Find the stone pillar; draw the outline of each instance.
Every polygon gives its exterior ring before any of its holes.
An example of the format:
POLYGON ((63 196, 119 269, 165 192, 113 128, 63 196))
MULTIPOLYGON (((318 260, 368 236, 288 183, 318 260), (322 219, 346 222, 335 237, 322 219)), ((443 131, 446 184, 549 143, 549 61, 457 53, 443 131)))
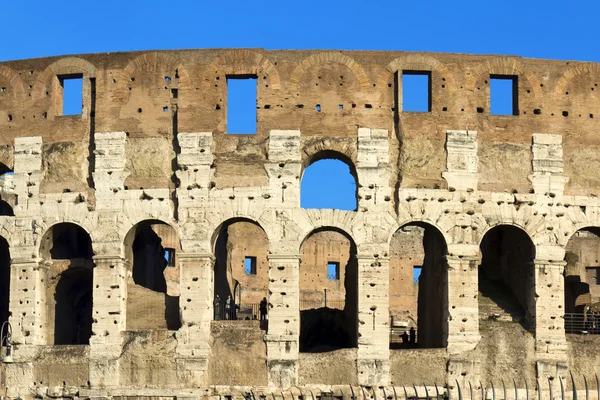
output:
POLYGON ((299 336, 300 328, 299 293, 299 277, 300 255, 269 255, 269 290, 268 333, 265 337, 267 348, 267 354, 268 382, 270 387, 286 388, 296 385, 298 381, 299 336))
POLYGON ((359 287, 358 296, 358 348, 357 359, 358 379, 359 385, 387 385, 390 381, 389 346, 390 335, 389 316, 389 259, 376 255, 358 255, 358 283, 359 287))
POLYGON ((119 386, 119 358, 122 352, 123 338, 121 333, 126 330, 127 290, 128 263, 118 255, 98 255, 94 257, 95 266, 93 280, 93 324, 92 328, 93 334, 90 340, 90 382, 92 386, 99 387, 119 386))
POLYGON ((548 134, 534 133, 532 139, 532 169, 533 173, 528 178, 532 183, 535 194, 548 195, 563 195, 565 186, 568 181, 568 177, 564 176, 563 163, 562 135, 556 134, 548 134))
MULTIPOLYGON (((446 257, 448 271, 447 286, 447 316, 448 320, 447 349, 450 354, 457 354, 474 349, 479 342, 481 337, 479 331, 478 294, 478 267, 481 260, 475 256, 460 256, 452 255, 446 257)), ((476 253, 478 246, 473 246, 476 253)))
POLYGON ((449 188, 457 190, 477 190, 479 176, 478 171, 478 156, 477 131, 449 130, 447 133, 446 143, 447 155, 447 163, 446 170, 441 174, 447 182, 449 188))
POLYGON ((564 261, 550 261, 537 258, 534 262, 535 268, 535 295, 534 299, 535 321, 535 331, 536 351, 538 359, 549 360, 554 360, 558 362, 566 360, 567 345, 564 327, 564 268, 566 264, 564 261))
POLYGON ((177 348, 177 372, 179 380, 185 387, 199 387, 203 385, 206 371, 207 371, 210 352, 209 342, 211 333, 211 322, 214 316, 213 304, 214 272, 215 257, 211 254, 180 253, 178 257, 180 270, 180 308, 182 325, 176 335, 178 341, 177 348))
POLYGON ((359 200, 358 209, 361 211, 372 211, 389 212, 391 205, 391 192, 390 183, 391 168, 389 162, 389 148, 388 131, 383 129, 358 128, 358 149, 356 170, 358 182, 358 196, 359 200))
MULTIPOLYGON (((47 267, 34 260, 13 259, 11 265, 10 302, 11 315, 9 319, 12 328, 13 342, 18 345, 17 349, 22 350, 21 355, 26 359, 30 358, 25 354, 26 347, 30 345, 48 345, 46 336, 47 318, 46 309, 47 309, 45 288, 47 279, 47 267)), ((19 353, 16 349, 15 356, 19 353)))

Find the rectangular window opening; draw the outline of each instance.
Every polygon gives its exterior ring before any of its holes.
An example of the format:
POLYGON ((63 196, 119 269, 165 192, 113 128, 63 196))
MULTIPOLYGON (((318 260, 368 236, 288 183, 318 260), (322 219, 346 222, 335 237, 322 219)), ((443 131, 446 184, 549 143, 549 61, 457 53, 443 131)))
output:
POLYGON ((428 71, 402 71, 402 111, 407 112, 431 112, 431 73, 428 71))
POLYGON ((72 75, 63 75, 58 77, 62 88, 63 88, 62 107, 62 116, 77 115, 81 115, 83 106, 83 78, 82 74, 74 74, 72 75))
POLYGON ((328 280, 340 280, 340 273, 339 262, 328 262, 327 267, 327 272, 328 280))
POLYGON ((586 267, 586 280, 588 284, 599 285, 600 285, 600 267, 596 266, 592 266, 594 267, 586 267))
POLYGON ((170 267, 174 267, 175 265, 175 249, 171 248, 165 248, 164 251, 164 257, 167 262, 167 266, 170 267))
POLYGON ((257 271, 257 268, 256 257, 252 257, 248 256, 244 258, 244 270, 245 274, 252 275, 256 275, 257 271))
POLYGON ((414 266, 413 269, 413 277, 414 283, 418 283, 421 275, 422 270, 422 266, 414 266))
POLYGON ((245 75, 235 75, 227 77, 227 134, 256 134, 257 126, 257 77, 245 75))
POLYGON ((518 77, 509 75, 490 75, 490 114, 495 115, 518 115, 518 77))

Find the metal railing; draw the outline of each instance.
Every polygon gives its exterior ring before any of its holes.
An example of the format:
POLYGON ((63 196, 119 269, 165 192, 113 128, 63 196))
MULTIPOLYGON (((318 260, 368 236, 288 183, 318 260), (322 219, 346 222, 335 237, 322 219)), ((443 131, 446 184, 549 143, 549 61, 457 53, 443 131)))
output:
POLYGON ((566 313, 564 316, 565 332, 573 334, 600 334, 600 314, 590 313, 566 313))
POLYGON ((262 316, 260 310, 260 304, 251 303, 242 305, 232 304, 228 307, 224 303, 217 306, 213 306, 214 316, 214 320, 258 320, 267 319, 268 310, 262 316))
POLYGON ((416 327, 413 331, 413 337, 411 334, 410 328, 390 328, 390 335, 389 339, 390 343, 397 344, 404 344, 408 347, 417 343, 418 337, 417 331, 416 327))

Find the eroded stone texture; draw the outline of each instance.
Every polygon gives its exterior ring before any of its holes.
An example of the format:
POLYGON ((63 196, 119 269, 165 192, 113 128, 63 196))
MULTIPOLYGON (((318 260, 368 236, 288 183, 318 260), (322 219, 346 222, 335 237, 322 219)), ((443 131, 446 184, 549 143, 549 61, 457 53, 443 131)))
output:
MULTIPOLYGON (((536 379, 565 377, 567 368, 593 375, 596 358, 588 341, 565 334, 564 312, 580 312, 598 301, 598 193, 600 189, 597 128, 593 113, 600 105, 591 90, 600 77, 597 64, 524 59, 516 57, 388 52, 201 50, 88 55, 0 63, 0 172, 13 171, 0 179, 0 231, 3 260, 1 316, 10 318, 15 363, 2 365, 2 383, 9 397, 191 397, 236 396, 254 389, 259 396, 300 386, 351 394, 349 385, 361 385, 381 397, 387 384, 444 383, 452 396, 469 384, 516 377, 534 387, 536 379), (305 169, 322 158, 336 158, 348 164, 357 182, 357 210, 301 209, 300 184, 305 169), (255 135, 227 135, 227 77, 256 77, 257 89, 255 135), (419 113, 402 111, 402 71, 430 73, 430 110, 419 113), (518 78, 515 116, 489 115, 489 80, 498 75, 518 78), (83 77, 82 114, 62 116, 62 78, 83 77), (244 321, 224 321, 214 304, 216 294, 231 294, 244 321), (390 343, 390 331, 412 327, 418 328, 416 343, 390 343), (268 322, 252 321, 263 296, 268 300, 268 322), (327 279, 327 262, 339 262, 339 279, 327 279), (255 274, 244 270, 245 258, 255 258, 255 274), (88 241, 92 249, 84 254, 76 243, 88 241), (415 283, 412 268, 422 266, 422 276, 415 283), (345 344, 326 342, 333 331, 345 344)), ((415 388, 421 398, 436 393, 433 386, 415 388)))

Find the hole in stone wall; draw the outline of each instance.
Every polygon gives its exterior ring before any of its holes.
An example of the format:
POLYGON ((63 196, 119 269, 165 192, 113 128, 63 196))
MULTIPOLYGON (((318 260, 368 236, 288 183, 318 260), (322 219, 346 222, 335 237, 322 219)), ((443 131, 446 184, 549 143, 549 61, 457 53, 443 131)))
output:
POLYGON ((427 71, 402 71, 402 111, 409 112, 427 112, 431 111, 431 72, 427 71))
POLYGON ((353 163, 347 157, 340 153, 324 151, 315 155, 308 166, 304 170, 301 178, 300 189, 300 202, 302 208, 330 208, 344 210, 357 210, 357 185, 356 172, 353 163))
POLYGON ((58 77, 61 86, 63 90, 62 103, 62 116, 75 115, 79 115, 82 113, 83 93, 83 78, 82 74, 74 74, 70 75, 63 75, 58 77))
POLYGON ((257 77, 252 75, 232 75, 227 77, 227 134, 255 134, 257 130, 257 77))
POLYGON ((518 77, 510 75, 490 75, 490 114, 495 115, 519 115, 518 104, 518 77))
POLYGON ((256 275, 256 257, 246 256, 244 259, 244 270, 245 274, 250 275, 256 275))
POLYGON ((328 280, 340 280, 340 267, 339 262, 328 262, 327 265, 327 276, 328 280))

